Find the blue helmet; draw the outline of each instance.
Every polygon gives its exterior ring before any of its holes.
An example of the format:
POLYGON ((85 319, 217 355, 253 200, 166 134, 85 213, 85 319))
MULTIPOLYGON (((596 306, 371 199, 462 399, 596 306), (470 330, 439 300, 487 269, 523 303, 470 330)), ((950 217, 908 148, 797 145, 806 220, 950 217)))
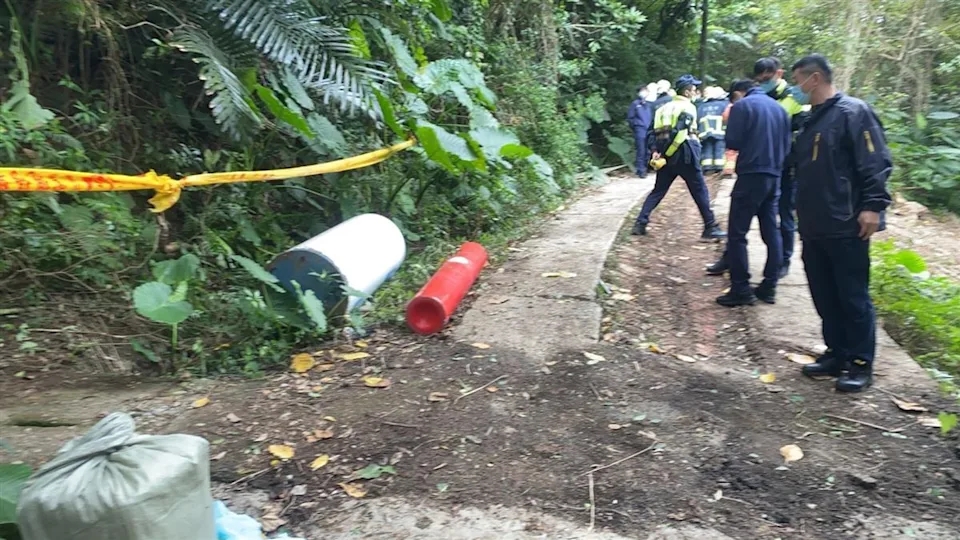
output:
POLYGON ((677 79, 674 86, 675 90, 679 92, 687 87, 692 86, 699 86, 703 83, 690 74, 684 74, 677 79))

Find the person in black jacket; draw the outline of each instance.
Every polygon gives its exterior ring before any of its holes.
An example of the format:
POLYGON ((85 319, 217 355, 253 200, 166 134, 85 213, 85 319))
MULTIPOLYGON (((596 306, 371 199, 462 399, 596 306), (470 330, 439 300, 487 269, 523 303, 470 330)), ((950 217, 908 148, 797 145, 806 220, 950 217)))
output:
POLYGON ((838 92, 832 83, 832 70, 824 56, 810 55, 799 60, 792 66, 792 74, 802 100, 813 105, 810 117, 796 139, 792 155, 797 183, 796 203, 802 247, 802 257, 813 302, 822 321, 822 333, 828 350, 814 363, 804 366, 803 373, 809 376, 835 376, 837 392, 860 392, 870 387, 876 346, 876 321, 874 308, 869 295, 870 239, 874 233, 885 229, 884 212, 892 200, 886 186, 893 165, 882 125, 875 113, 865 102, 838 92))
POLYGON ((636 174, 642 178, 650 172, 648 163, 650 158, 647 145, 648 131, 652 118, 652 105, 647 101, 648 91, 646 86, 641 86, 638 90, 638 96, 631 104, 627 116, 628 122, 634 135, 636 154, 635 162, 636 174))
POLYGON ((781 241, 777 221, 781 173, 791 145, 791 122, 787 112, 775 101, 766 96, 763 90, 748 79, 734 82, 730 90, 730 94, 741 93, 745 94, 731 109, 725 134, 726 146, 739 152, 736 165, 737 179, 731 194, 727 246, 731 280, 731 287, 727 293, 717 298, 718 304, 729 307, 754 304, 758 298, 767 303, 774 303, 775 293, 781 261, 781 241), (754 216, 758 218, 762 238, 767 247, 767 259, 761 284, 755 289, 751 290, 747 250, 747 234, 754 216))

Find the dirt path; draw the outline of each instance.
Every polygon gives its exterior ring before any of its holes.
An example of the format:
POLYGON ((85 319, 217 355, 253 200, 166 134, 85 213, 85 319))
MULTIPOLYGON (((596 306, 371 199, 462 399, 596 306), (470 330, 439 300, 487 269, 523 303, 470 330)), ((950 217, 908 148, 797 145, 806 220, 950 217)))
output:
MULTIPOLYGON (((921 401, 934 412, 945 407, 922 378, 905 382, 890 373, 873 392, 857 397, 836 395, 827 383, 805 380, 783 354, 785 333, 815 324, 802 308, 802 283, 793 285, 799 299, 755 310, 719 308, 712 301, 725 285, 701 273, 717 249, 696 242, 701 224, 688 194, 677 185, 654 215, 650 236, 636 240, 621 231, 602 276, 613 289, 599 298, 572 286, 599 275, 603 258, 574 272, 569 254, 606 241, 573 211, 560 220, 570 228, 555 227, 515 249, 547 260, 532 266, 530 256, 488 271, 465 322, 495 305, 500 318, 493 331, 420 339, 401 331, 377 333, 366 342, 332 344, 316 354, 320 366, 303 375, 277 374, 261 381, 187 381, 132 389, 104 405, 95 381, 81 381, 62 407, 42 407, 58 397, 70 373, 53 369, 28 380, 8 376, 17 366, 0 367, 0 407, 9 418, 30 411, 47 419, 69 416, 78 430, 94 421, 101 410, 131 409, 147 431, 197 433, 210 439, 217 494, 239 509, 290 526, 310 540, 360 538, 433 539, 632 539, 899 538, 954 539, 960 535, 952 523, 960 508, 957 439, 945 440, 892 405, 885 389, 921 401), (575 319, 600 322, 597 343, 561 323, 599 302, 603 313, 575 319), (367 491, 365 499, 350 499, 339 484, 364 467, 372 478, 353 482, 367 491), (288 445, 296 451, 293 459, 276 462, 268 452, 269 445, 288 445), (793 443, 803 449, 804 459, 785 464, 779 449, 793 443), (548 272, 573 272, 589 278, 542 278, 548 272), (793 321, 775 333, 762 321, 793 321), (328 465, 312 471, 315 457, 330 456, 328 465), (366 358, 345 360, 344 353, 368 353, 366 358), (568 247, 555 246, 556 235, 568 237, 568 247), (200 396, 211 399, 206 407, 191 406, 200 396), (759 375, 774 373, 777 381, 764 384, 759 375), (550 285, 542 294, 531 279, 550 285), (545 310, 529 307, 548 299, 545 310)), ((0 434, 22 459, 39 462, 70 434, 45 427, 4 425, 0 434)), ((626 209, 644 194, 637 180, 622 180, 585 197, 570 210, 597 204, 626 209)), ((797 349, 818 345, 805 329, 797 349)), ((617 216, 597 217, 619 225, 617 216)))

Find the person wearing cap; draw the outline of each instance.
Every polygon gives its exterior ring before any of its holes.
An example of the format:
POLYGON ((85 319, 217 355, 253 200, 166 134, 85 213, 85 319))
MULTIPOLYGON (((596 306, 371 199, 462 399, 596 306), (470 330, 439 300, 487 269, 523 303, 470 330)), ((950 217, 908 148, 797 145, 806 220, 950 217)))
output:
MULTIPOLYGON (((767 96, 777 101, 791 117, 791 129, 794 134, 798 131, 809 116, 810 107, 798 100, 799 90, 794 86, 790 86, 783 77, 784 71, 782 63, 777 57, 765 57, 756 61, 753 71, 754 79, 767 96)), ((794 251, 796 231, 795 206, 795 193, 796 189, 790 160, 788 158, 781 176, 781 196, 778 204, 779 226, 783 250, 779 278, 783 279, 789 273, 790 263, 794 251)), ((723 256, 706 270, 708 275, 723 275, 729 268, 725 251, 723 256)))
POLYGON ((780 177, 791 143, 790 117, 782 107, 772 100, 750 78, 733 82, 729 93, 744 95, 731 107, 725 138, 727 146, 739 152, 736 167, 737 179, 732 191, 728 221, 727 257, 730 267, 731 288, 716 300, 721 306, 732 307, 755 304, 758 298, 767 303, 774 303, 781 258, 781 240, 777 225, 778 201, 780 194, 780 177), (767 259, 763 274, 763 280, 756 289, 751 289, 747 248, 747 237, 754 215, 758 218, 762 238, 767 247, 767 259))
POLYGON ((655 185, 645 201, 632 229, 633 235, 646 235, 651 212, 659 205, 678 175, 684 180, 701 214, 704 224, 704 230, 700 240, 707 241, 717 241, 726 236, 718 224, 710 207, 709 195, 701 167, 701 149, 699 140, 696 135, 697 111, 691 100, 701 82, 691 75, 683 75, 675 82, 676 96, 656 111, 654 118, 654 149, 652 163, 657 171, 655 185))
POLYGON ((822 334, 828 350, 812 364, 805 365, 802 371, 805 375, 838 377, 834 387, 841 392, 860 392, 871 386, 876 344, 876 317, 869 291, 870 263, 870 240, 873 234, 885 229, 884 212, 892 201, 887 185, 893 166, 883 127, 875 112, 863 101, 843 94, 834 87, 831 67, 823 56, 811 55, 796 61, 791 70, 802 104, 809 100, 813 107, 810 117, 796 138, 793 151, 797 186, 797 208, 802 246, 802 259, 813 303, 822 321, 822 334))
POLYGON ((636 155, 635 162, 636 174, 641 177, 647 176, 649 169, 649 157, 647 142, 649 126, 652 118, 651 106, 647 100, 647 86, 642 86, 638 88, 637 98, 631 104, 627 116, 628 122, 634 135, 636 155))
POLYGON ((704 100, 698 104, 697 111, 699 122, 699 133, 702 149, 701 166, 705 174, 721 172, 723 168, 725 158, 724 127, 723 113, 729 103, 721 88, 713 86, 704 89, 704 100))

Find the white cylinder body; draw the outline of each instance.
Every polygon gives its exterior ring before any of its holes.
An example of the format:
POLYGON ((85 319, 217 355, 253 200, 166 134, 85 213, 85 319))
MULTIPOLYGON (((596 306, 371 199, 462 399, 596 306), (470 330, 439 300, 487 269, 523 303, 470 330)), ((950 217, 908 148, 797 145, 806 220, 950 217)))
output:
MULTIPOLYGON (((381 215, 369 213, 356 216, 290 249, 287 254, 303 251, 312 252, 321 256, 334 266, 347 286, 368 295, 372 295, 379 287, 397 271, 405 258, 406 252, 405 240, 401 231, 391 220, 381 215)), ((350 295, 345 310, 350 311, 363 302, 364 298, 350 295)))

